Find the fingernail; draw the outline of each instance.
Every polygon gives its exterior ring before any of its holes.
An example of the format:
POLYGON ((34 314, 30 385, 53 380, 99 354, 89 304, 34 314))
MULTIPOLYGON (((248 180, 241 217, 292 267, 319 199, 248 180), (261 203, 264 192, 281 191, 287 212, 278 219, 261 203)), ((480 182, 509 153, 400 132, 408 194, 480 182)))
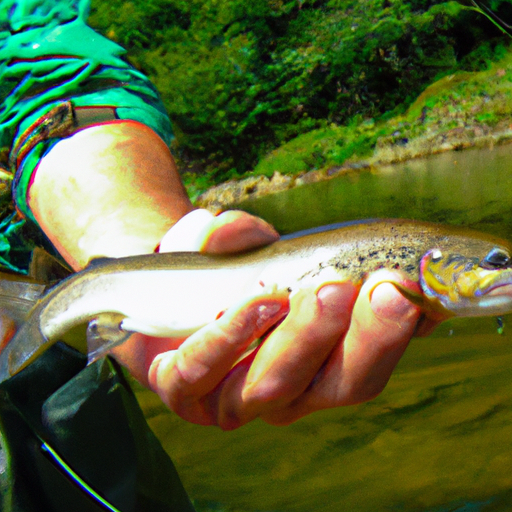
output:
POLYGON ((339 301, 340 295, 342 293, 348 293, 352 292, 352 295, 355 295, 356 290, 353 284, 347 282, 341 283, 335 283, 327 284, 321 287, 317 292, 317 296, 321 304, 326 305, 330 304, 330 303, 339 301))
POLYGON ((156 392, 157 388, 157 380, 158 370, 164 354, 158 354, 154 359, 150 366, 148 373, 148 382, 151 389, 156 392))
POLYGON ((322 286, 316 295, 320 306, 324 308, 332 308, 338 310, 342 309, 348 311, 350 311, 357 297, 358 289, 352 282, 340 282, 338 283, 333 283, 322 286))
POLYGON ((253 314, 257 315, 256 321, 256 325, 258 328, 262 328, 282 310, 283 305, 281 302, 270 301, 258 304, 253 310, 253 314))
POLYGON ((339 285, 329 284, 324 286, 317 292, 317 296, 319 300, 323 305, 327 304, 332 301, 333 297, 337 294, 339 289, 339 285))
POLYGON ((373 312, 378 318, 390 321, 399 321, 403 320, 412 314, 416 308, 408 301, 403 296, 392 283, 386 282, 378 285, 373 289, 370 295, 370 303, 373 312))
POLYGON ((261 335, 263 331, 267 330, 271 325, 275 323, 285 314, 287 309, 286 304, 282 300, 270 299, 262 299, 258 300, 252 299, 256 302, 242 306, 242 309, 238 309, 231 314, 227 319, 230 323, 234 321, 238 323, 239 327, 245 334, 239 333, 238 340, 242 343, 244 336, 255 334, 261 335))

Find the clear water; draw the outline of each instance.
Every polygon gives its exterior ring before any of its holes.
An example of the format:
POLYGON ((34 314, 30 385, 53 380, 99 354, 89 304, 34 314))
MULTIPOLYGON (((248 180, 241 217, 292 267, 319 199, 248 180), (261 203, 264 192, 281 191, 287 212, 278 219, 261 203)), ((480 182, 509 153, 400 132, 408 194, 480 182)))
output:
POLYGON ((425 159, 414 160, 409 163, 383 167, 372 170, 350 172, 339 178, 300 187, 241 204, 243 209, 262 216, 271 222, 283 233, 334 222, 358 219, 399 217, 469 226, 507 236, 512 230, 512 147, 507 145, 488 150, 472 150, 444 153, 425 159))
MULTIPOLYGON (((138 392, 151 425, 176 463, 187 489, 202 511, 293 512, 331 511, 366 512, 394 511, 413 512, 483 512, 512 510, 512 318, 506 318, 503 336, 498 334, 495 319, 453 321, 442 325, 429 339, 414 339, 383 394, 367 404, 320 412, 281 429, 257 421, 233 432, 191 425, 164 411, 157 398, 148 391, 138 392)), ((284 233, 332 222, 374 217, 404 217, 472 226, 512 239, 512 146, 491 150, 474 150, 447 154, 379 170, 351 174, 323 183, 310 185, 242 205, 245 209, 265 217, 284 233)))

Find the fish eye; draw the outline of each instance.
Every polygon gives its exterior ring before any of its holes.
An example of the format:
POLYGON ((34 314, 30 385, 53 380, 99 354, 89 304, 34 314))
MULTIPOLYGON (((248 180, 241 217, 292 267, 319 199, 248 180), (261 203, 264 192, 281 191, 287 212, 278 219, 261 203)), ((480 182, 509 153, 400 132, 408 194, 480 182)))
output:
POLYGON ((507 266, 511 264, 510 256, 507 251, 499 248, 493 248, 485 257, 481 262, 481 266, 485 268, 499 268, 507 266))
POLYGON ((431 253, 431 260, 434 264, 435 263, 439 262, 442 258, 443 257, 442 252, 438 249, 433 249, 431 253))

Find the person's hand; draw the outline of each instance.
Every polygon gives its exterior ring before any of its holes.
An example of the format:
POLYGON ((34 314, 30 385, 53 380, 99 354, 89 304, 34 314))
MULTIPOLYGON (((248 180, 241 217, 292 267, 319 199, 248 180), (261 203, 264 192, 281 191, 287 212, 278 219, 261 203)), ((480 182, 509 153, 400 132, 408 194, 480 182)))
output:
POLYGON ((232 210, 225 211, 216 216, 204 209, 194 210, 183 217, 168 231, 159 244, 159 252, 197 251, 212 254, 224 254, 241 252, 272 243, 279 239, 279 234, 270 224, 259 218, 242 211, 232 210))
MULTIPOLYGON (((263 295, 232 307, 217 320, 198 331, 187 339, 159 339, 135 334, 129 351, 132 361, 124 361, 134 371, 134 360, 146 362, 137 373, 140 380, 147 382, 169 408, 188 421, 205 425, 217 425, 224 429, 236 428, 258 417, 271 424, 288 424, 316 410, 361 402, 372 398, 382 391, 415 331, 425 334, 432 326, 431 322, 418 324, 421 314, 419 308, 405 299, 390 282, 397 282, 417 292, 417 283, 408 282, 399 272, 382 270, 372 274, 360 290, 351 282, 330 283, 300 290, 289 301, 286 293, 263 295), (251 342, 273 329, 262 344, 248 355, 243 356, 251 342)), ((217 228, 210 232, 206 250, 212 243, 217 253, 222 251, 222 239, 237 240, 237 247, 230 246, 229 251, 243 249, 245 232, 251 241, 260 239, 267 243, 270 231, 267 223, 241 212, 226 212, 219 217, 217 228)))
POLYGON ((266 318, 264 328, 280 319, 279 298, 268 298, 229 311, 213 324, 207 326, 190 337, 179 349, 157 355, 148 374, 150 385, 170 408, 183 418, 194 423, 217 425, 224 429, 236 428, 258 417, 271 424, 280 425, 288 424, 314 411, 327 408, 353 404, 372 399, 382 391, 415 331, 420 317, 419 308, 406 300, 389 281, 395 281, 416 290, 414 283, 407 283, 398 272, 379 271, 369 278, 358 295, 356 287, 350 283, 327 284, 316 291, 306 288, 292 298, 289 313, 284 322, 269 335, 261 346, 231 369, 231 363, 262 330, 255 322, 261 303, 276 316, 266 318))
MULTIPOLYGON (((204 210, 200 211, 195 210, 192 215, 188 214, 172 227, 161 242, 160 247, 160 252, 175 252, 191 250, 214 254, 234 253, 269 244, 278 240, 280 236, 273 227, 262 219, 241 211, 230 210, 223 212, 216 216, 209 214, 204 210)), ((155 357, 160 353, 176 349, 186 340, 182 338, 159 338, 135 333, 123 344, 111 350, 111 354, 130 371, 131 375, 148 387, 148 370, 155 357)), ((287 297, 282 296, 277 299, 281 304, 285 304, 286 310, 273 320, 275 322, 287 312, 287 297)), ((236 327, 234 322, 230 327, 234 332, 236 327)), ((237 337, 237 333, 229 332, 230 336, 237 337)), ((246 313, 242 307, 241 315, 246 313)), ((222 322, 227 321, 227 316, 222 322)))

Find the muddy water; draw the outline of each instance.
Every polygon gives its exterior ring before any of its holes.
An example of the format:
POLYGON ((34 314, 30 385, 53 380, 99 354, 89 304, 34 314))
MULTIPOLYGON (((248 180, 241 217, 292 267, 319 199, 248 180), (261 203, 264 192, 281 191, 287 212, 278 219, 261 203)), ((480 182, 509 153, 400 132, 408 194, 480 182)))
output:
MULTIPOLYGON (((498 334, 495 319, 452 321, 441 326, 430 338, 414 340, 382 395, 366 404, 318 413, 282 429, 255 422, 229 434, 210 428, 190 425, 165 412, 152 394, 142 391, 138 394, 154 429, 173 458, 199 511, 278 512, 346 511, 351 512, 410 511, 419 512, 512 511, 512 318, 505 318, 504 334, 498 334)), ((345 176, 328 182, 307 186, 242 206, 274 223, 283 233, 327 223, 368 217, 405 217, 472 226, 512 238, 512 146, 446 154, 400 166, 345 176)))

